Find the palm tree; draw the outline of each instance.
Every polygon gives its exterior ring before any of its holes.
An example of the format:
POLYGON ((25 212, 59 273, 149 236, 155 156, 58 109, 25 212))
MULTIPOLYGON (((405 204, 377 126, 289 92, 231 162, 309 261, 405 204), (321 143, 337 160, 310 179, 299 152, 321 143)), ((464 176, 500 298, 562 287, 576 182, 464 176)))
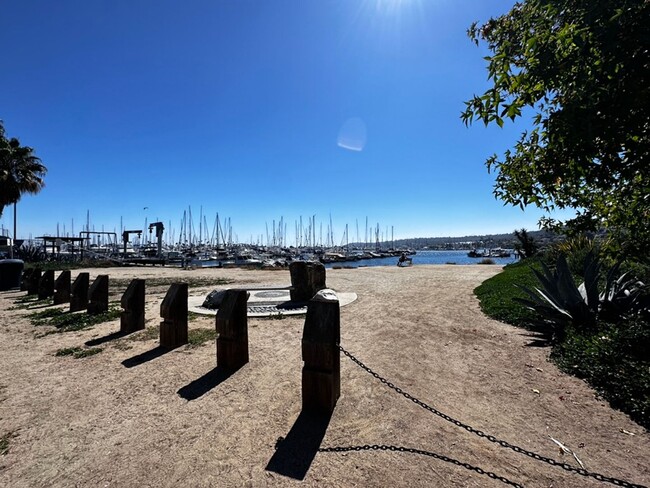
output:
POLYGON ((538 246, 534 239, 530 236, 525 228, 520 229, 522 230, 515 230, 514 233, 519 242, 515 245, 516 250, 520 253, 521 257, 526 258, 534 256, 538 250, 538 246))
POLYGON ((21 145, 19 140, 15 138, 6 139, 4 126, 0 120, 0 218, 6 206, 14 204, 14 231, 13 238, 16 239, 16 204, 24 193, 36 194, 43 188, 44 184, 43 178, 47 170, 39 158, 35 156, 31 147, 21 145))

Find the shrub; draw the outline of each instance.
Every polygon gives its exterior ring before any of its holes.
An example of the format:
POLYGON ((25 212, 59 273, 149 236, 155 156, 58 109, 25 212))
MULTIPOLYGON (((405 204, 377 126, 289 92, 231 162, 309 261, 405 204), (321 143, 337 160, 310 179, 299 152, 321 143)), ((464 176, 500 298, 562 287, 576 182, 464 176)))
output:
POLYGON ((42 248, 30 245, 23 244, 22 246, 15 248, 14 255, 15 258, 20 259, 27 263, 39 263, 45 260, 47 256, 46 255, 42 248))
POLYGON ((593 329, 599 319, 611 322, 618 322, 643 310, 645 301, 641 299, 647 291, 646 286, 640 281, 626 278, 626 274, 619 275, 620 264, 613 266, 607 273, 603 274, 600 260, 592 250, 585 258, 582 274, 584 281, 580 286, 576 285, 567 261, 563 254, 559 255, 554 271, 542 263, 542 272, 533 270, 540 283, 540 287, 531 288, 527 286, 517 285, 528 294, 528 298, 514 298, 518 302, 536 312, 538 316, 534 321, 540 328, 548 328, 558 341, 564 337, 565 329, 570 325, 577 329, 593 329), (599 292, 599 281, 604 282, 604 290, 599 292))
POLYGON ((550 263, 556 263, 562 254, 567 260, 571 274, 575 276, 584 277, 583 273, 585 266, 587 256, 594 254, 600 256, 602 248, 600 241, 592 238, 584 234, 574 236, 570 237, 564 241, 555 244, 547 251, 545 260, 550 263))

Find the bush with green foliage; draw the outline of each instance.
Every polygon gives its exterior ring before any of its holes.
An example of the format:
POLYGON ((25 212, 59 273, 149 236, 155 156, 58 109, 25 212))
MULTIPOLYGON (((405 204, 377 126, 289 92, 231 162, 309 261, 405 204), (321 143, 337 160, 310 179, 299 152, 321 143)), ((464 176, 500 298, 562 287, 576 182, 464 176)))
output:
POLYGON ((514 298, 518 302, 537 313, 534 323, 541 328, 548 328, 553 334, 556 340, 562 340, 568 327, 571 326, 578 330, 593 329, 599 320, 616 323, 646 311, 642 297, 647 294, 647 287, 641 282, 635 279, 627 279, 627 273, 619 274, 620 264, 614 266, 604 274, 599 257, 591 251, 585 258, 583 273, 584 282, 577 287, 564 254, 559 255, 555 269, 551 270, 546 264, 541 263, 542 271, 532 270, 540 283, 539 287, 531 288, 527 286, 516 285, 526 292, 528 298, 514 298), (602 280, 604 289, 599 292, 599 285, 602 280))
POLYGON ((47 257, 45 253, 42 248, 36 246, 23 244, 22 246, 15 248, 14 255, 15 258, 20 259, 27 263, 40 263, 44 261, 47 257))
POLYGON ((584 277, 583 273, 585 268, 585 263, 588 255, 594 253, 598 255, 604 255, 604 249, 603 240, 591 237, 586 234, 582 233, 581 234, 570 236, 565 240, 555 244, 548 249, 544 259, 550 263, 556 263, 560 255, 565 255, 571 272, 574 276, 584 277))

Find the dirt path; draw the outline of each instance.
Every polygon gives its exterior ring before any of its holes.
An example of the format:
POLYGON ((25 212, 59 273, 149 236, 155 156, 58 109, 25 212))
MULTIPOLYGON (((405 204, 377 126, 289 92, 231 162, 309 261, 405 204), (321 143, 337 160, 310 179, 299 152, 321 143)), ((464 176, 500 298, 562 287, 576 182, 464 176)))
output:
MULTIPOLYGON (((0 292, 0 439, 8 441, 8 451, 0 457, 0 487, 134 486, 249 487, 320 486, 499 487, 505 483, 448 461, 450 457, 528 487, 581 487, 609 485, 540 462, 480 438, 432 414, 396 394, 346 358, 341 359, 342 395, 328 424, 322 425, 300 416, 301 338, 304 318, 249 319, 250 363, 226 379, 210 375, 216 363, 214 341, 198 347, 185 346, 161 356, 146 355, 158 345, 157 338, 144 341, 113 340, 102 343, 103 352, 87 358, 55 357, 57 350, 108 337, 120 328, 117 320, 88 330, 39 336, 44 330, 30 324, 27 309, 11 309, 24 292, 0 292), (380 451, 315 452, 319 448, 367 445, 416 448, 423 453, 380 451)), ((452 417, 523 448, 575 465, 572 456, 561 456, 549 435, 573 449, 588 470, 650 486, 650 435, 623 414, 608 407, 582 381, 560 373, 547 359, 549 349, 534 347, 526 332, 483 317, 472 289, 499 270, 495 267, 452 265, 328 270, 328 285, 336 290, 358 293, 359 299, 341 311, 342 345, 396 385, 452 417)), ((163 278, 188 280, 201 286, 189 289, 191 295, 209 292, 209 280, 228 277, 234 284, 289 284, 288 271, 138 269, 89 270, 92 276, 107 274, 122 283, 135 276, 156 280, 147 290, 147 325, 159 323, 159 303, 167 288, 163 278)), ((214 318, 196 318, 189 328, 213 328, 214 318)))

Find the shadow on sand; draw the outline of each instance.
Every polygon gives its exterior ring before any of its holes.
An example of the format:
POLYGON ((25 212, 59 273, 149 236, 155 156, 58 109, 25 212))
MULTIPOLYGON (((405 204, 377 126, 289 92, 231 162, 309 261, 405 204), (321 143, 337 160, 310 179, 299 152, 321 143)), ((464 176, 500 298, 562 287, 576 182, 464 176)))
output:
POLYGON ((127 368, 131 368, 160 357, 170 351, 172 350, 158 346, 153 349, 132 357, 127 359, 122 362, 122 365, 127 368))
POLYGON ((314 458, 320 447, 331 418, 331 414, 319 415, 301 412, 285 439, 280 437, 276 443, 276 451, 267 465, 265 469, 297 480, 304 480, 314 458))
POLYGON ((119 331, 108 334, 105 336, 89 340, 89 341, 85 342, 85 345, 90 347, 99 345, 130 335, 127 333, 119 331))
POLYGON ((241 368, 234 370, 227 370, 217 366, 205 374, 181 388, 177 391, 178 395, 186 400, 191 401, 199 398, 217 386, 225 381, 231 376, 241 369, 241 368))

